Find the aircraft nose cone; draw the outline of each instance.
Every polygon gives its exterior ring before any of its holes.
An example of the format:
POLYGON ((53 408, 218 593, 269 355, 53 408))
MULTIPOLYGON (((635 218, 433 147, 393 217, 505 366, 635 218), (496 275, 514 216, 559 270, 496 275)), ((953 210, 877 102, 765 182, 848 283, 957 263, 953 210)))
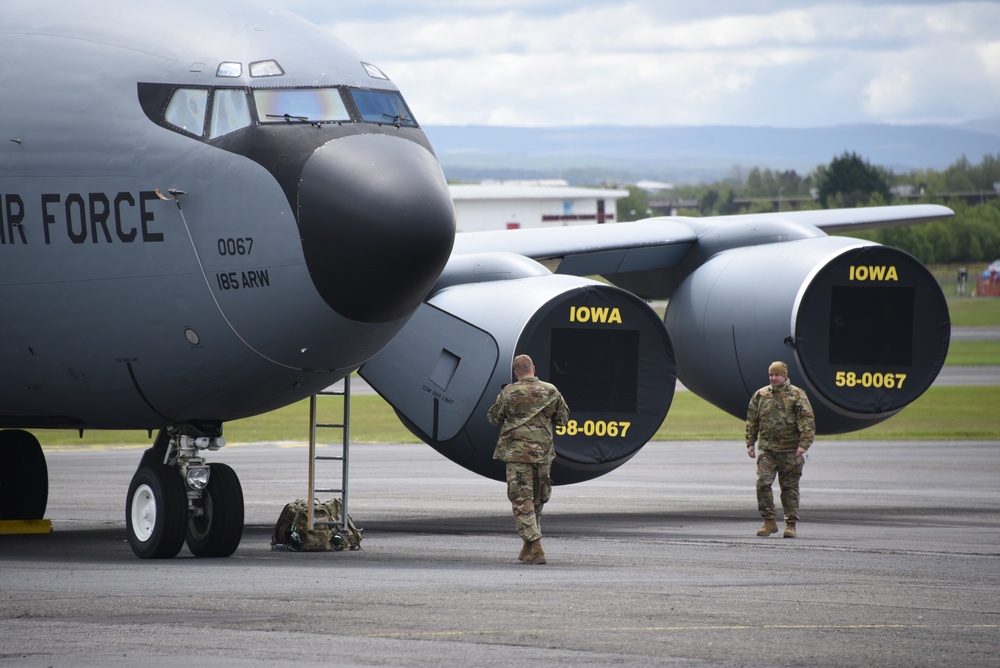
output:
POLYGON ((361 322, 389 322, 409 315, 421 303, 447 261, 454 243, 455 221, 451 195, 438 162, 431 152, 415 142, 387 135, 357 135, 334 140, 319 148, 306 162, 299 187, 299 223, 305 257, 314 284, 327 303, 342 316, 361 322))

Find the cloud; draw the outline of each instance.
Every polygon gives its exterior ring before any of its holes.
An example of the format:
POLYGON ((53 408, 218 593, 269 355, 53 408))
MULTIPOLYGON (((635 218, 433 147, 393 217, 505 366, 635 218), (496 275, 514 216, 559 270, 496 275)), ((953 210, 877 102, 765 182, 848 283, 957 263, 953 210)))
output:
POLYGON ((284 5, 330 30, 382 68, 399 85, 421 123, 537 125, 570 124, 723 124, 809 126, 864 122, 957 122, 1000 113, 1000 47, 994 34, 1000 23, 1000 2, 803 2, 789 8, 787 2, 694 2, 635 0, 622 4, 603 1, 425 1, 339 4, 309 0, 287 0, 284 5))

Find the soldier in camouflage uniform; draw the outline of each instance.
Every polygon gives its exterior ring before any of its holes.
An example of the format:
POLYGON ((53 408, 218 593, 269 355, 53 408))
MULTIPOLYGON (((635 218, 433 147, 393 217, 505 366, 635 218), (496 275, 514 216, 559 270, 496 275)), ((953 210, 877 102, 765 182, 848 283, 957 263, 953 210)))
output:
POLYGON ((765 537, 777 532, 776 519, 772 487, 776 474, 779 478, 780 496, 786 526, 783 537, 796 538, 796 524, 799 518, 799 483, 804 463, 804 455, 813 442, 815 435, 815 419, 811 405, 804 391, 789 383, 787 364, 779 361, 771 364, 768 371, 771 384, 760 389, 751 398, 747 413, 745 439, 749 458, 755 458, 755 444, 759 439, 760 455, 757 461, 757 473, 756 492, 759 511, 765 522, 756 535, 765 537))
POLYGON ((508 492, 516 522, 516 529, 524 543, 517 559, 527 564, 545 564, 546 560, 541 544, 540 515, 551 494, 550 468, 555 455, 552 432, 553 424, 566 425, 569 417, 568 406, 555 386, 537 379, 532 359, 526 355, 519 355, 513 359, 513 370, 518 381, 505 386, 487 413, 490 424, 502 426, 493 458, 505 461, 508 492))

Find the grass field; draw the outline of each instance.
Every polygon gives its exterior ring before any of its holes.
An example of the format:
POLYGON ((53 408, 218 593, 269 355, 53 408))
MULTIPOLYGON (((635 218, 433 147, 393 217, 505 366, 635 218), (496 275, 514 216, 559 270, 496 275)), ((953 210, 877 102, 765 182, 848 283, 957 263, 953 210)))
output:
MULTIPOLYGON (((957 295, 957 273, 958 265, 936 265, 931 268, 932 273, 937 277, 947 298, 949 312, 953 327, 1000 327, 1000 298, 974 298, 967 295, 961 297, 957 295)), ((952 341, 946 361, 946 365, 961 366, 1000 365, 1000 341, 952 341)), ((978 275, 986 265, 986 263, 968 266, 970 278, 978 275)))
MULTIPOLYGON (((867 429, 842 436, 822 437, 827 439, 878 440, 1000 440, 1000 387, 932 387, 918 400, 889 420, 867 429)), ((689 392, 676 393, 666 421, 655 436, 655 440, 742 440, 742 421, 729 415, 689 392)), ((308 441, 308 400, 262 415, 225 424, 225 436, 230 443, 286 441, 304 443, 308 441)), ((351 402, 351 442, 378 443, 419 442, 401 424, 390 407, 378 396, 353 396, 351 402)), ((953 326, 1000 326, 1000 298, 948 297, 948 303, 953 326)), ((103 444, 140 444, 149 441, 145 432, 87 431, 81 439, 75 432, 38 430, 36 434, 44 445, 103 444)), ((1000 341, 952 341, 945 365, 962 366, 1000 365, 1000 341)), ((946 295, 954 295, 956 267, 943 265, 931 268, 941 281, 946 295)), ((338 421, 339 399, 335 397, 320 397, 320 420, 338 421)), ((970 277, 982 269, 969 265, 970 277)), ((336 438, 328 432, 320 437, 328 441, 336 438)))
MULTIPOLYGON (((1000 418, 996 407, 1000 405, 1000 386, 984 387, 932 387, 919 399, 889 420, 859 432, 844 435, 820 437, 825 439, 848 440, 1000 440, 1000 418)), ((724 440, 743 441, 743 423, 690 392, 678 392, 663 425, 653 440, 724 440)), ((225 436, 230 443, 265 442, 308 443, 308 400, 262 415, 229 423, 225 426, 225 436)), ((359 443, 403 443, 420 441, 402 426, 392 410, 379 396, 352 396, 351 441, 359 443)), ((37 431, 36 436, 47 446, 82 444, 98 445, 117 444, 142 444, 148 441, 146 432, 116 432, 87 431, 81 440, 75 432, 57 431, 37 431)), ((339 409, 336 398, 321 397, 320 420, 336 420, 339 409)), ((318 436, 321 443, 340 439, 339 433, 328 430, 318 436)))
POLYGON ((949 351, 945 364, 949 366, 993 366, 1000 365, 1000 341, 952 341, 949 347, 949 351))
POLYGON ((948 299, 949 313, 954 327, 969 326, 1000 326, 1000 297, 973 298, 969 297, 953 297, 948 299))
MULTIPOLYGON (((1000 418, 996 409, 1000 402, 1000 386, 985 387, 932 387, 920 398, 891 419, 861 431, 842 435, 818 437, 824 440, 1000 440, 1000 418)), ((743 443, 744 421, 729 415, 690 392, 677 393, 665 423, 657 433, 654 440, 732 440, 743 443)))

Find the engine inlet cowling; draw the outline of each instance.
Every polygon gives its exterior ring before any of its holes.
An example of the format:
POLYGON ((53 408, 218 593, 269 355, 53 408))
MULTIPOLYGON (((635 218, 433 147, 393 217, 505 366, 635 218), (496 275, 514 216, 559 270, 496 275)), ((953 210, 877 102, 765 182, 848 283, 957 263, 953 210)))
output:
POLYGON ((851 239, 828 237, 731 250, 718 254, 686 278, 670 301, 665 320, 677 353, 679 378, 687 388, 736 417, 744 417, 751 393, 768 383, 767 368, 774 359, 788 362, 790 381, 806 390, 816 413, 817 433, 842 433, 865 428, 886 419, 919 397, 932 384, 944 361, 950 340, 950 323, 946 301, 936 280, 922 264, 901 250, 851 239))
POLYGON ((556 429, 553 480, 558 485, 599 477, 630 459, 659 429, 672 401, 676 378, 673 350, 662 321, 646 303, 626 291, 590 280, 571 276, 547 275, 489 283, 455 285, 435 294, 385 350, 363 367, 360 374, 388 400, 412 432, 443 454, 472 471, 503 481, 504 465, 492 457, 499 430, 487 421, 486 414, 504 384, 512 381, 511 363, 517 354, 530 354, 540 378, 558 386, 572 411, 570 424, 556 429))

